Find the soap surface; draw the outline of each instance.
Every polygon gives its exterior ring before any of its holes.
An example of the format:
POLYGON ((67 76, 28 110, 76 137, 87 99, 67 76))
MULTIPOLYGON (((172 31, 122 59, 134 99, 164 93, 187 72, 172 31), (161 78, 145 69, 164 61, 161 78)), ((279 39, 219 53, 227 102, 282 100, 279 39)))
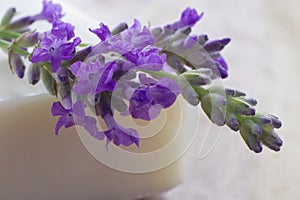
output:
MULTIPOLYGON (((22 200, 26 199, 61 200, 70 199, 74 200, 93 199, 129 199, 136 198, 141 195, 151 194, 165 191, 179 184, 183 179, 183 159, 181 158, 162 169, 146 173, 127 173, 113 169, 102 163, 89 153, 78 136, 76 129, 63 129, 57 137, 52 130, 56 122, 49 112, 51 104, 54 99, 48 95, 40 95, 38 96, 28 97, 4 102, 0 102, 0 161, 1 165, 0 176, 0 199, 7 199, 22 200)), ((140 151, 148 152, 153 150, 151 144, 143 141, 140 151)), ((181 104, 176 103, 167 113, 177 112, 176 107, 181 104)), ((99 141, 98 144, 105 153, 104 143, 99 141)), ((165 125, 171 127, 168 123, 174 122, 170 117, 165 125)), ((169 137, 164 141, 164 137, 160 138, 161 141, 168 143, 169 137)), ((162 157, 159 159, 163 160, 166 158, 162 157)), ((147 160, 143 160, 144 164, 147 160)), ((176 146, 180 148, 183 146, 176 146)))

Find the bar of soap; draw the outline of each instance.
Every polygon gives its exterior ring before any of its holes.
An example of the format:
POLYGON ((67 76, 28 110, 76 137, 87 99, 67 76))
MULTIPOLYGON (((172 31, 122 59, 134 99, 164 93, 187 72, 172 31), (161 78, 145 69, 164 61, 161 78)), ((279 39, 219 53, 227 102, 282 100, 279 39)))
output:
MULTIPOLYGON (((68 199, 77 200, 120 199, 133 199, 138 197, 162 192, 174 187, 183 181, 184 173, 184 160, 181 156, 189 142, 183 138, 187 138, 191 127, 188 122, 196 115, 184 113, 182 109, 188 104, 177 102, 165 113, 168 117, 165 122, 162 130, 153 136, 142 139, 140 148, 130 147, 115 150, 114 145, 109 145, 109 152, 105 148, 105 142, 93 139, 88 133, 73 128, 69 129, 62 129, 58 137, 54 134, 53 129, 57 120, 50 113, 51 102, 55 100, 47 94, 0 102, 0 167, 0 199, 7 199, 22 200, 26 199, 37 200, 64 200, 68 199), (156 159, 150 156, 149 159, 141 157, 142 153, 148 154, 156 150, 160 152, 164 148, 172 148, 162 154, 156 154, 156 159), (124 160, 124 152, 135 152, 142 160, 124 160), (167 163, 171 156, 175 159, 173 163, 167 163), (173 134, 177 134, 175 140, 171 140, 173 134), (164 167, 155 171, 156 166, 164 167), (181 120, 183 116, 188 118, 181 120), (136 169, 131 167, 136 165, 136 169), (115 169, 119 167, 120 171, 115 169)), ((127 125, 135 124, 130 120, 127 125)), ((136 123, 137 128, 144 127, 136 123)))

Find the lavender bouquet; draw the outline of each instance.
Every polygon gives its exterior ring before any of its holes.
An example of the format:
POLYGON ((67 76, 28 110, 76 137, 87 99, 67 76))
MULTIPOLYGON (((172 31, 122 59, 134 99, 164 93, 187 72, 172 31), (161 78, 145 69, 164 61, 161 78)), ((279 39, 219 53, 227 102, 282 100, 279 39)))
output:
POLYGON ((98 28, 88 30, 99 38, 98 44, 87 44, 74 34, 74 26, 62 20, 63 14, 61 5, 48 1, 43 1, 43 8, 40 13, 15 19, 16 9, 11 7, 4 15, 0 25, 0 47, 7 53, 10 69, 17 77, 22 78, 26 75, 30 84, 35 85, 41 80, 50 94, 56 96, 59 100, 53 103, 51 110, 53 116, 58 117, 54 131, 57 135, 62 127, 68 128, 76 125, 81 126, 93 137, 100 140, 106 140, 107 148, 109 144, 129 146, 134 145, 139 146, 139 132, 129 127, 122 127, 114 118, 114 113, 119 111, 122 115, 149 121, 156 118, 162 110, 172 106, 180 94, 190 105, 201 107, 212 123, 222 126, 226 125, 234 131, 239 131, 244 141, 251 150, 257 153, 261 152, 264 145, 275 151, 279 151, 283 143, 274 130, 280 128, 283 123, 274 115, 257 112, 254 108, 258 102, 239 90, 211 84, 215 81, 227 78, 228 74, 228 66, 220 52, 230 42, 230 38, 211 40, 204 34, 191 34, 192 28, 202 17, 203 13, 199 13, 194 9, 188 8, 183 11, 179 20, 164 26, 151 28, 143 25, 137 20, 130 26, 123 22, 111 29, 102 22, 98 28), (38 21, 44 21, 50 24, 51 29, 44 32, 31 29, 31 25, 38 21), (98 117, 104 122, 106 129, 102 131, 97 122, 98 117))

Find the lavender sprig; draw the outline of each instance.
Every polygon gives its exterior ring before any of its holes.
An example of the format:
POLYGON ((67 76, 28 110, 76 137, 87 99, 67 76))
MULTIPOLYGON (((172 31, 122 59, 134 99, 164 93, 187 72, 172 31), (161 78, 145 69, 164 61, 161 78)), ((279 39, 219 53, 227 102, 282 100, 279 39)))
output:
POLYGON ((19 78, 23 78, 26 70, 29 83, 35 85, 41 80, 49 93, 58 97, 61 101, 53 103, 51 111, 58 119, 55 129, 56 135, 63 126, 67 128, 76 125, 81 126, 93 137, 100 140, 106 139, 107 148, 110 143, 127 146, 134 144, 139 147, 139 135, 136 130, 119 125, 114 118, 114 112, 121 112, 121 114, 144 120, 152 120, 160 114, 161 110, 172 106, 180 93, 190 105, 200 106, 212 122, 220 126, 226 125, 234 131, 239 131, 243 139, 250 149, 257 153, 262 151, 262 144, 275 151, 279 151, 282 145, 282 141, 274 131, 281 127, 281 121, 273 115, 259 113, 254 109, 257 103, 255 99, 247 97, 245 93, 234 89, 209 86, 214 80, 227 78, 228 74, 228 66, 221 53, 225 46, 230 42, 230 38, 226 38, 210 40, 206 34, 192 35, 192 27, 203 17, 203 13, 199 13, 194 9, 188 8, 183 11, 179 20, 161 27, 151 28, 144 26, 136 19, 131 27, 125 23, 121 23, 112 30, 104 23, 100 23, 98 28, 88 30, 99 38, 99 43, 92 45, 82 44, 80 37, 74 35, 74 26, 69 23, 62 21, 63 14, 61 5, 44 0, 42 11, 36 14, 15 19, 16 10, 12 8, 8 9, 1 21, 0 28, 0 48, 8 52, 10 68, 19 78), (41 19, 50 25, 51 29, 45 32, 30 29, 30 25, 41 19), (97 124, 96 117, 101 117, 106 125, 107 130, 100 130, 97 124), (88 116, 85 111, 88 107, 97 116, 88 116), (26 58, 30 64, 26 68, 26 58))

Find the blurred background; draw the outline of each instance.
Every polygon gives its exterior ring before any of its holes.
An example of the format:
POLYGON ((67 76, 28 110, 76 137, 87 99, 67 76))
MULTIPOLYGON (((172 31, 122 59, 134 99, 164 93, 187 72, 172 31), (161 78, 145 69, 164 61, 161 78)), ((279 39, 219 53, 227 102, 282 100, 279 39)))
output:
MULTIPOLYGON (((123 20, 131 24, 134 18, 140 19, 143 24, 151 23, 152 26, 158 26, 177 20, 184 9, 189 6, 205 12, 204 18, 193 29, 193 33, 206 33, 212 38, 232 37, 232 42, 224 49, 223 54, 229 65, 229 78, 224 81, 224 85, 240 89, 259 100, 258 110, 275 114, 283 121, 283 126, 278 132, 284 141, 284 145, 280 153, 275 153, 266 148, 261 154, 254 154, 246 147, 239 134, 233 132, 226 128, 223 129, 219 141, 211 153, 203 159, 199 159, 200 146, 210 125, 205 116, 201 116, 199 136, 195 141, 187 153, 187 176, 186 181, 177 187, 165 193, 150 199, 166 199, 175 200, 179 199, 228 200, 242 199, 247 200, 265 200, 300 199, 300 175, 299 171, 300 163, 300 137, 297 126, 300 112, 300 82, 299 78, 300 72, 299 62, 300 46, 300 15, 298 11, 300 2, 296 0, 237 0, 171 0, 83 0, 56 0, 64 5, 64 9, 66 13, 66 21, 70 21, 76 25, 79 33, 87 33, 87 27, 96 28, 101 21, 113 27, 123 20), (78 23, 71 20, 74 14, 83 21, 78 23)), ((41 1, 37 0, 27 1, 19 10, 29 13, 34 7, 40 8, 41 1)), ((7 5, 15 5, 13 0, 9 1, 1 0, 1 13, 7 5)))

